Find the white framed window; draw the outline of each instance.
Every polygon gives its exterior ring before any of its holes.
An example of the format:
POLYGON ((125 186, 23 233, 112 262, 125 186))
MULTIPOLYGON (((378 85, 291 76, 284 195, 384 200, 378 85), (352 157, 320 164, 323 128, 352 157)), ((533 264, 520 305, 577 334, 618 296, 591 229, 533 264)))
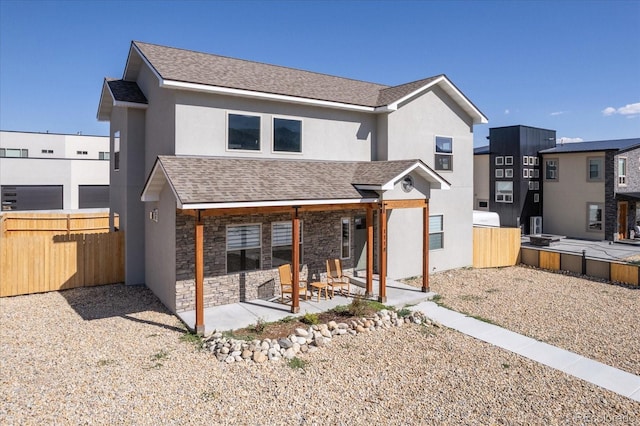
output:
POLYGON ((541 182, 537 181, 532 182, 534 183, 534 190, 539 190, 540 184, 540 183, 541 182))
POLYGON ((523 165, 528 166, 529 164, 529 157, 527 156, 523 156, 523 165))
POLYGON ((604 157, 588 157, 587 160, 587 181, 602 181, 604 178, 604 157))
POLYGON ((502 203, 513 203, 513 181, 496 181, 495 184, 495 201, 502 203))
POLYGON ((227 150, 257 151, 261 151, 261 142, 260 138, 261 130, 261 116, 234 113, 227 113, 227 150))
POLYGON ((298 119, 281 118, 273 117, 273 151, 276 152, 302 153, 302 121, 298 119))
POLYGON ((437 136, 435 138, 435 169, 441 171, 453 171, 453 138, 449 137, 437 136))
POLYGON ((226 245, 227 267, 227 273, 247 271, 260 269, 261 249, 261 224, 248 224, 246 225, 228 225, 226 231, 226 245))
POLYGON ((351 222, 350 218, 341 218, 341 259, 346 259, 350 258, 351 236, 351 229, 350 222, 351 222))
POLYGON ((495 159, 495 165, 503 165, 504 163, 504 157, 502 156, 496 156, 495 159))
POLYGON ((529 164, 530 166, 534 166, 535 164, 535 157, 531 156, 529 156, 529 164))
POLYGON ((603 230, 603 212, 604 208, 602 203, 587 203, 587 231, 598 231, 598 232, 603 230))
POLYGON ((534 181, 529 181, 528 184, 528 189, 530 190, 534 190, 534 181))
POLYGON ((559 161, 556 157, 556 159, 546 159, 544 163, 544 174, 545 180, 550 181, 558 181, 559 177, 559 161))
POLYGON ((477 204, 477 208, 480 209, 484 210, 488 210, 489 206, 489 201, 487 200, 478 200, 477 204))
POLYGON ((534 169, 529 169, 529 178, 534 178, 534 169))
POLYGON ((539 195, 541 194, 537 193, 534 193, 533 202, 535 203, 539 203, 540 199, 539 195))
POLYGON ((24 149, 4 148, 0 148, 0 157, 11 158, 28 158, 28 149, 24 149))
POLYGON ((627 158, 623 157, 619 157, 618 160, 618 168, 617 172, 618 176, 618 185, 621 186, 626 186, 626 178, 627 172, 626 174, 627 164, 627 158))
POLYGON ((505 165, 513 165, 513 156, 505 156, 505 165))
POLYGON ((507 169, 505 169, 505 173, 504 174, 505 178, 513 178, 513 169, 511 168, 507 169))
POLYGON ((539 166, 539 158, 537 157, 533 157, 534 159, 534 166, 539 166))
POLYGON ((109 160, 110 158, 110 153, 108 152, 99 152, 99 160, 109 160))
POLYGON ((435 250, 444 248, 444 234, 443 219, 443 215, 436 215, 432 216, 429 216, 429 250, 435 250))
POLYGON ((503 178, 504 176, 504 174, 503 169, 495 169, 495 177, 498 178, 503 178))
POLYGON ((529 169, 523 169, 523 178, 529 178, 529 169))
MULTIPOLYGON (((271 239, 272 259, 272 267, 276 267, 288 263, 292 263, 292 223, 290 220, 285 222, 273 222, 272 225, 271 239)), ((300 220, 299 239, 299 259, 302 264, 303 240, 303 222, 300 220)))
POLYGON ((535 169, 533 170, 534 174, 533 177, 535 178, 539 178, 539 169, 535 169))

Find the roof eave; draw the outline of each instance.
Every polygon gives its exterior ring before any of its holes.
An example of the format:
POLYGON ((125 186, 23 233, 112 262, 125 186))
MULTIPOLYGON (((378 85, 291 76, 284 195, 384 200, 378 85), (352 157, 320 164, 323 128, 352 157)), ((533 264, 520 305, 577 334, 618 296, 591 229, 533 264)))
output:
POLYGON ((97 113, 96 117, 98 121, 109 121, 114 100, 113 93, 112 95, 111 91, 108 86, 106 77, 103 82, 103 86, 101 92, 97 113), (110 97, 110 99, 106 99, 106 96, 110 97))
POLYGON ((301 200, 294 199, 290 200, 278 200, 260 201, 238 202, 214 203, 182 203, 178 201, 177 206, 180 209, 193 209, 195 210, 235 208, 273 207, 300 206, 308 206, 346 204, 361 204, 376 203, 380 202, 380 198, 359 198, 355 199, 323 199, 301 200))
POLYGON ((472 119, 474 124, 484 124, 488 123, 487 117, 461 92, 450 82, 446 76, 443 75, 384 107, 389 111, 393 111, 397 110, 400 104, 424 92, 437 85, 439 85, 444 89, 446 93, 454 99, 472 119))

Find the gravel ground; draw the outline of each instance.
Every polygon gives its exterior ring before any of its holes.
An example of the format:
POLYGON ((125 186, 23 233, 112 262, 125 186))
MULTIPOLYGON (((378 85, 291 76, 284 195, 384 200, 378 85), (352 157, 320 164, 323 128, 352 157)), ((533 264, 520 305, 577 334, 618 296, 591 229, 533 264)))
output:
POLYGON ((185 335, 179 322, 169 314, 149 291, 139 287, 107 286, 0 299, 0 424, 318 424, 603 424, 637 424, 640 420, 640 404, 636 402, 456 332, 412 325, 364 335, 339 337, 327 347, 301 357, 307 364, 304 369, 294 369, 284 362, 259 365, 246 363, 226 365, 180 338, 185 335))
POLYGON ((559 273, 555 273, 522 266, 494 269, 463 269, 436 274, 430 277, 430 288, 441 296, 441 303, 458 311, 490 320, 508 329, 568 350, 640 376, 640 287, 624 287, 559 273))

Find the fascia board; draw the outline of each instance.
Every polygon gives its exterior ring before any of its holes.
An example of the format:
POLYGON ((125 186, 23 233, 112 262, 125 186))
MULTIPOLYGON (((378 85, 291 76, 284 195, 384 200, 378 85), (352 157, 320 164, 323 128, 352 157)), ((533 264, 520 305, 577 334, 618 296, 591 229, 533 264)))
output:
POLYGON ((178 81, 160 79, 160 87, 172 89, 178 89, 242 97, 253 98, 307 105, 362 112, 377 112, 376 108, 321 100, 309 99, 286 95, 282 95, 239 89, 230 88, 178 81))
POLYGON ((96 117, 98 121, 109 121, 110 118, 107 113, 101 114, 105 93, 112 97, 111 98, 112 102, 110 102, 111 105, 114 101, 113 95, 111 91, 108 86, 106 78, 103 83, 103 87, 102 88, 99 102, 98 109, 96 117))
POLYGON ((183 209, 214 209, 231 208, 254 207, 272 207, 295 206, 307 206, 329 204, 352 204, 356 203, 361 204, 372 203, 376 203, 381 200, 378 198, 367 198, 365 199, 331 199, 309 200, 292 200, 270 201, 248 202, 213 203, 182 203, 178 200, 178 208, 183 209))
POLYGON ((394 111, 398 109, 399 105, 407 100, 412 98, 419 94, 424 92, 436 85, 443 84, 446 92, 454 98, 473 119, 473 124, 484 124, 488 123, 488 119, 469 101, 467 97, 458 90, 445 76, 442 76, 388 105, 387 107, 390 111, 394 111))
POLYGON ((417 169, 419 170, 420 174, 424 176, 430 183, 434 183, 438 184, 437 189, 446 190, 450 189, 450 184, 443 178, 434 171, 426 167, 422 163, 417 162, 415 164, 396 176, 388 182, 381 187, 385 190, 390 190, 394 188, 396 182, 411 172, 417 169))
POLYGON ((141 194, 141 202, 155 202, 159 201, 161 188, 167 183, 171 189, 177 204, 181 204, 180 200, 171 182, 168 178, 167 174, 159 159, 158 159, 154 165, 141 194), (157 181, 162 179, 163 183, 162 185, 158 185, 160 189, 156 190, 152 189, 151 185, 158 182, 157 181))

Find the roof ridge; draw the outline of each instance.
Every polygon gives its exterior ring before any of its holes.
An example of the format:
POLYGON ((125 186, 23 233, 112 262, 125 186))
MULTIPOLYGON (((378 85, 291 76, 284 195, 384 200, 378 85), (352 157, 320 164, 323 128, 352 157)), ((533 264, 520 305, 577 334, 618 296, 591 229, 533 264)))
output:
POLYGON ((148 45, 168 49, 193 53, 196 54, 217 57, 237 61, 283 69, 307 73, 322 76, 334 78, 379 86, 381 86, 380 90, 383 90, 394 87, 389 85, 354 78, 346 77, 299 68, 298 68, 253 60, 206 52, 163 45, 133 40, 132 43, 137 44, 148 45))

